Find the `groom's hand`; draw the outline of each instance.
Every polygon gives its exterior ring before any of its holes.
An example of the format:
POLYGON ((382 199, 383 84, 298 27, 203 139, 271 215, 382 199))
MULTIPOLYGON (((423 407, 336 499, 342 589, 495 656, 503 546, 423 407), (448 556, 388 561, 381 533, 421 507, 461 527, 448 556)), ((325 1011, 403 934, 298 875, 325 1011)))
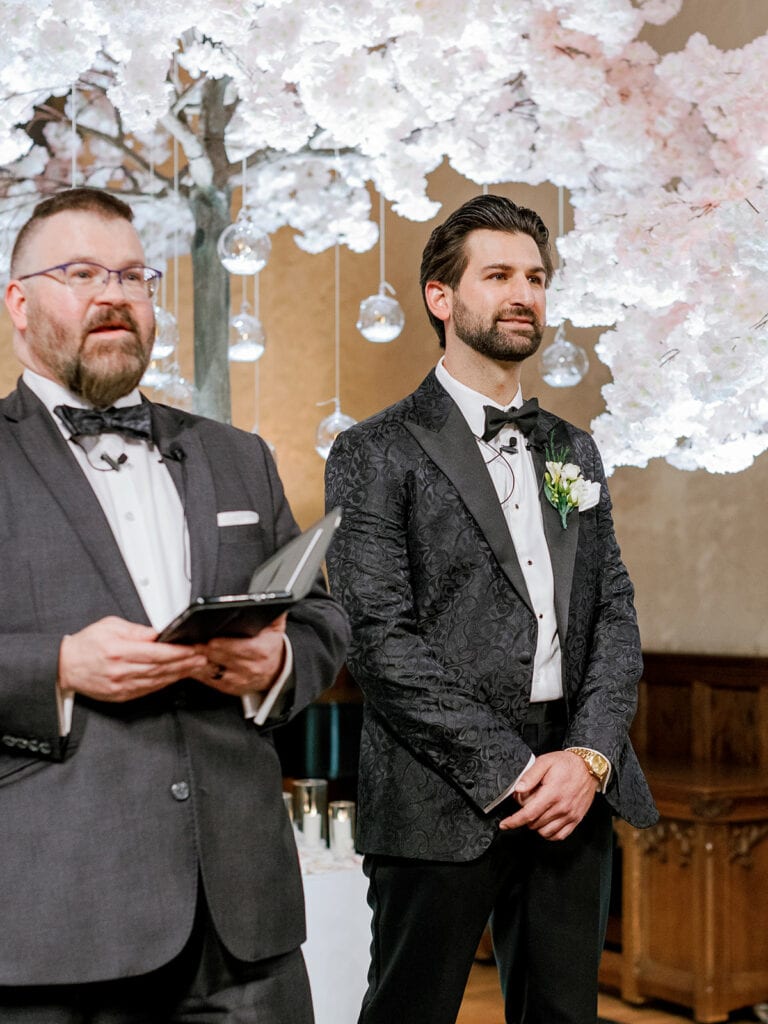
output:
POLYGON ((500 829, 507 830, 526 826, 548 840, 562 840, 570 835, 588 811, 593 801, 598 784, 581 758, 565 750, 539 755, 532 766, 526 770, 512 795, 521 806, 519 810, 500 822, 500 829))

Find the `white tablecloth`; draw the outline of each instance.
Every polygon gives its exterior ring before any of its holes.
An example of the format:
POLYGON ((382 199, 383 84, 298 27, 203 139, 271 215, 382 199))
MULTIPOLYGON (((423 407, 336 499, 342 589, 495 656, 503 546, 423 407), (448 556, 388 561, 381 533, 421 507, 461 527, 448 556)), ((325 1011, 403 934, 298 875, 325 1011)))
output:
POLYGON ((315 871, 304 875, 308 937, 303 950, 311 985, 316 1024, 356 1024, 367 983, 371 933, 371 913, 366 901, 367 881, 358 862, 350 861, 342 868, 315 871))

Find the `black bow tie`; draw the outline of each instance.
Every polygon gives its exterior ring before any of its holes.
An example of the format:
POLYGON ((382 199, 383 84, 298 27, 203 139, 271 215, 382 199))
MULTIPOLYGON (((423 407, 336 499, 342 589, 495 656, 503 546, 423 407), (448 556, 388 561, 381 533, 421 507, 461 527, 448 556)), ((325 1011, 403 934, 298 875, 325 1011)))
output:
POLYGON ((110 432, 119 434, 127 438, 143 439, 152 442, 150 407, 147 402, 118 408, 112 407, 104 410, 88 408, 83 409, 64 405, 57 405, 54 410, 73 436, 94 436, 110 432))
POLYGON ((485 416, 485 430, 481 438, 486 442, 494 438, 505 425, 514 425, 523 435, 528 436, 535 426, 540 412, 537 399, 533 398, 528 400, 519 408, 512 408, 507 411, 502 410, 492 406, 484 406, 485 416))

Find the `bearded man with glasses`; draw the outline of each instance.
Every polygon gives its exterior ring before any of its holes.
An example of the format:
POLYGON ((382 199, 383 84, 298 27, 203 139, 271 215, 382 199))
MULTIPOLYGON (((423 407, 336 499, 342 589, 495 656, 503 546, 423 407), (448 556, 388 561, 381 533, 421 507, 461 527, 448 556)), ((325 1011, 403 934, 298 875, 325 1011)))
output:
POLYGON ((136 389, 150 358, 154 332, 153 296, 161 274, 148 266, 127 204, 96 189, 72 189, 42 201, 17 236, 6 295, 17 355, 25 369, 16 391, 0 402, 0 623, 0 818, 4 828, 0 864, 0 1019, 5 1024, 165 1024, 186 1022, 312 1024, 311 998, 299 947, 305 937, 301 884, 292 832, 282 799, 281 771, 270 733, 332 683, 343 658, 348 633, 344 616, 319 579, 306 598, 254 637, 221 637, 190 646, 156 642, 158 632, 199 595, 244 592, 253 569, 298 532, 267 447, 257 436, 144 400, 136 389))

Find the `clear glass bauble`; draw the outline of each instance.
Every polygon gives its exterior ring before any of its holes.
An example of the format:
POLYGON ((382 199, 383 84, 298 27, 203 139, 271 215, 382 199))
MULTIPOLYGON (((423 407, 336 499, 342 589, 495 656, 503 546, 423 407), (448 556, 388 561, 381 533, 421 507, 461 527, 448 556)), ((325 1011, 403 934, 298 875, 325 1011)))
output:
POLYGON ((560 388, 578 385, 583 379, 589 369, 589 361, 585 350, 581 347, 570 342, 563 336, 562 331, 558 330, 552 344, 542 352, 540 363, 543 381, 550 386, 560 388))
POLYGON ((167 404, 188 411, 193 411, 194 397, 194 387, 190 382, 183 378, 177 378, 164 388, 163 391, 167 404))
POLYGON ((241 212, 236 221, 223 231, 217 242, 217 253, 224 267, 229 273, 237 275, 253 275, 259 273, 267 263, 271 252, 271 242, 269 237, 252 221, 248 215, 241 212))
POLYGON ((177 347, 179 338, 178 324, 176 318, 172 313, 157 304, 154 308, 155 324, 155 337, 151 356, 153 360, 166 358, 174 353, 177 347))
POLYGON ((173 349, 170 355, 162 357, 155 357, 154 346, 151 356, 140 382, 140 386, 155 389, 161 389, 171 382, 178 371, 178 365, 175 358, 175 353, 173 349))
POLYGON ((380 293, 361 300, 356 328, 368 342, 381 343, 390 342, 399 336, 403 329, 405 321, 405 315, 397 300, 386 295, 380 293))
POLYGON ((317 452, 323 459, 327 459, 334 441, 340 433, 354 425, 357 421, 345 414, 337 407, 333 412, 319 423, 316 433, 315 448, 317 452))
POLYGON ((230 318, 230 336, 228 353, 230 362, 255 362, 264 354, 266 341, 264 329, 259 319, 248 312, 247 303, 244 307, 230 318))
POLYGON ((157 400, 174 407, 193 412, 194 392, 194 385, 180 375, 177 368, 177 373, 166 383, 158 389, 157 400))

